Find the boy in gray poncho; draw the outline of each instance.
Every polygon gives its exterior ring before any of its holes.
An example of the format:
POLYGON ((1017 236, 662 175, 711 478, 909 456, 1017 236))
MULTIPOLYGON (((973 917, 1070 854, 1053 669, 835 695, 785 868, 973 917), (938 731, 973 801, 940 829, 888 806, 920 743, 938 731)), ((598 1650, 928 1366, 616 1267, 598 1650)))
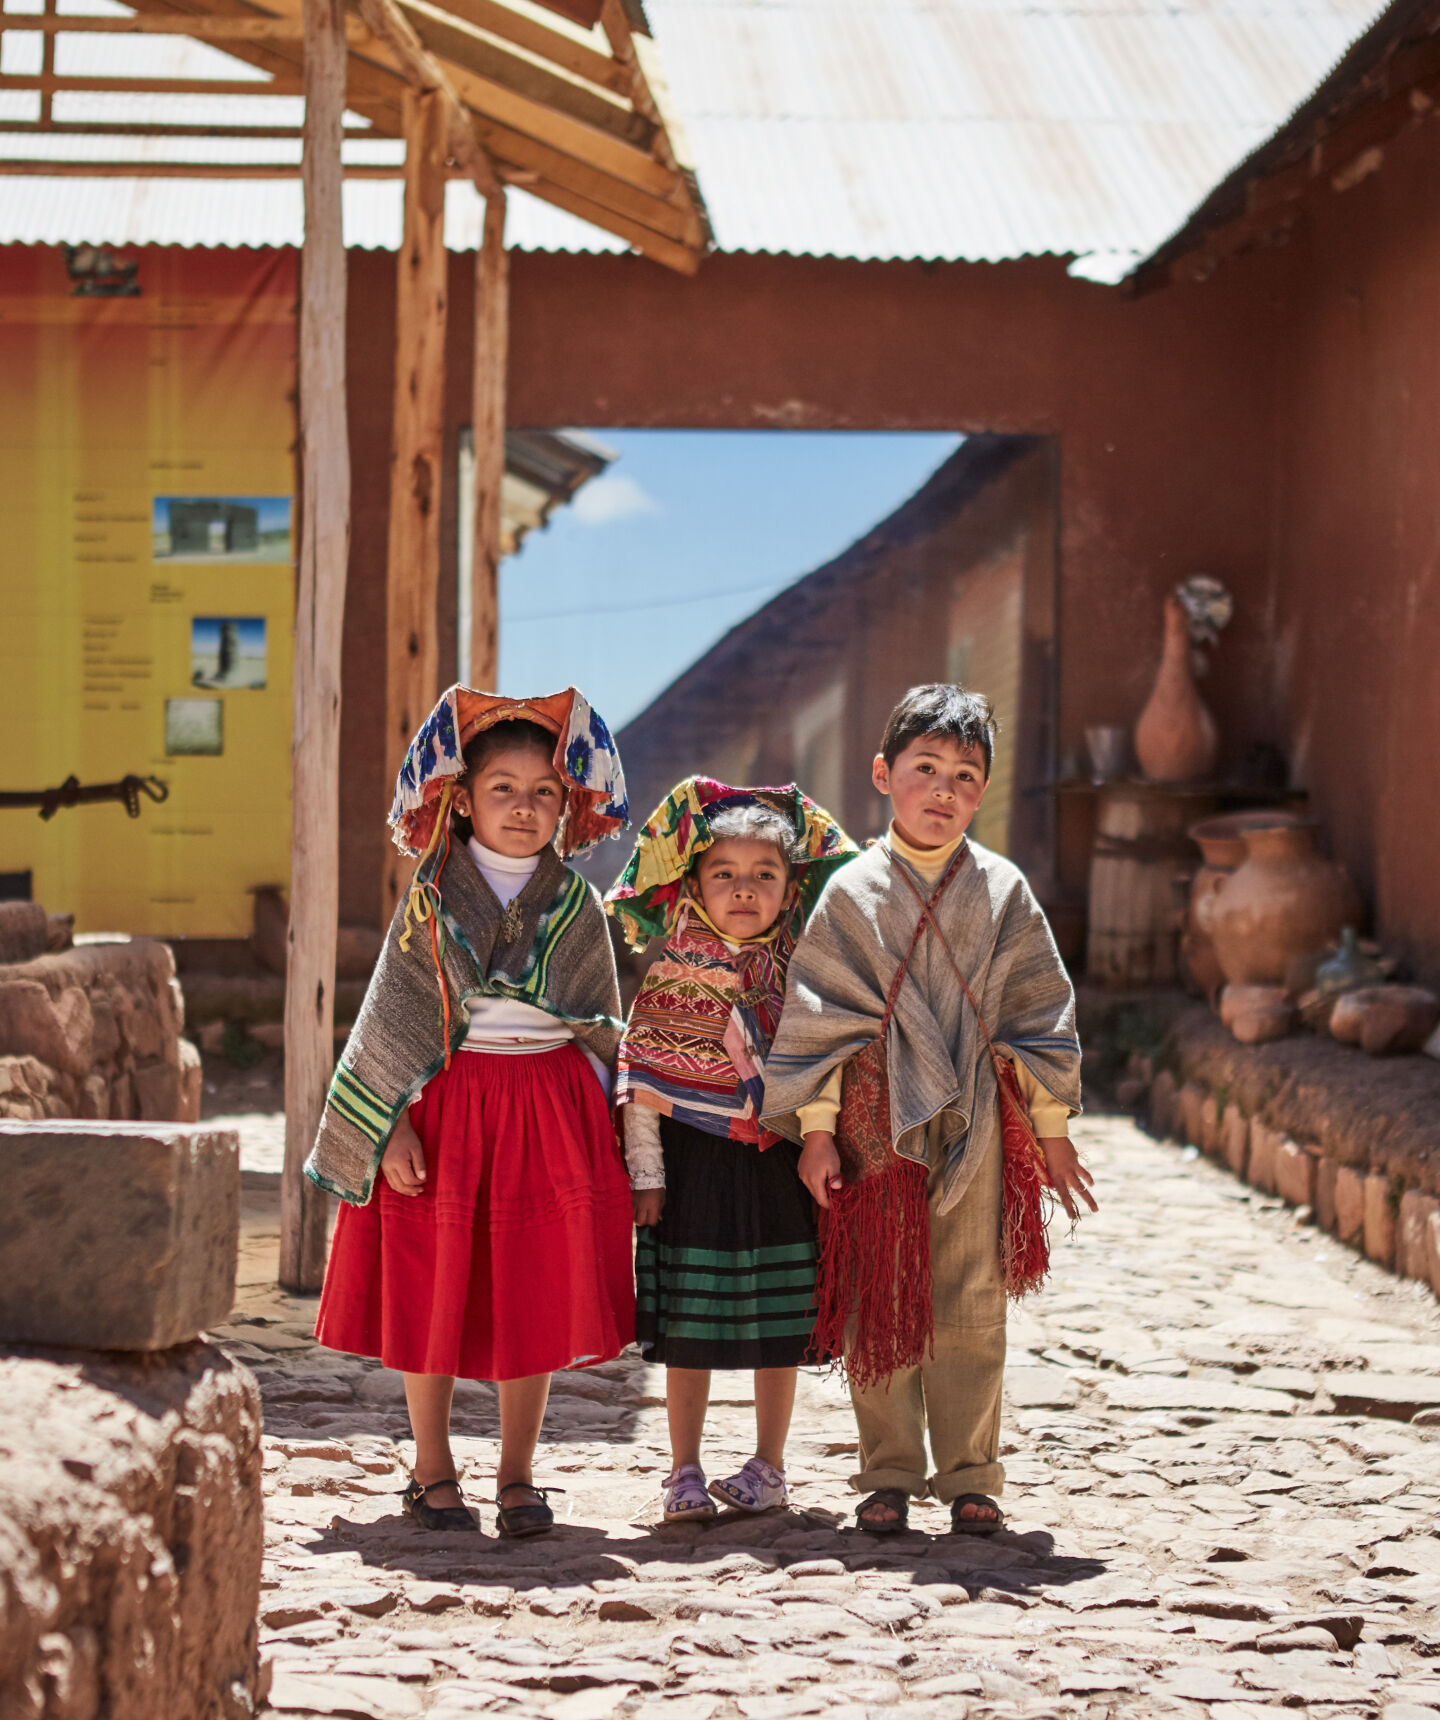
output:
MULTIPOLYGON (((867 1267, 888 1259, 881 1319, 912 1327, 920 1297, 926 1345, 879 1380, 854 1367, 854 1347, 869 1342, 853 1318, 844 1337, 860 1439, 858 1526, 876 1534, 905 1528, 909 1499, 929 1493, 951 1506, 955 1532, 991 1534, 1003 1525, 998 1438, 1005 1341, 1005 1282, 1001 1241, 1006 1183, 999 1089, 985 1034, 1012 1068, 1051 1183, 1070 1217, 1095 1201, 1067 1133, 1067 1117, 1080 1109, 1080 1064, 1072 990, 1042 911, 1017 867, 965 837, 989 781, 994 728, 986 700, 944 683, 912 688, 891 714, 873 769, 874 786, 893 801, 888 834, 830 881, 791 960, 784 1011, 768 1062, 765 1124, 804 1146, 798 1172, 823 1210, 851 1199, 835 1140, 845 1069, 884 1030, 889 1113, 871 1120, 888 1164, 920 1191, 919 1247, 892 1235, 889 1255, 870 1238, 862 1251, 867 1267), (934 1468, 927 1476, 925 1432, 928 1423, 934 1468)), ((853 1117, 873 1050, 855 1064, 845 1117, 853 1117)), ((901 1354, 890 1333, 869 1354, 901 1354)), ((903 1202, 869 1209, 897 1213, 903 1202)))

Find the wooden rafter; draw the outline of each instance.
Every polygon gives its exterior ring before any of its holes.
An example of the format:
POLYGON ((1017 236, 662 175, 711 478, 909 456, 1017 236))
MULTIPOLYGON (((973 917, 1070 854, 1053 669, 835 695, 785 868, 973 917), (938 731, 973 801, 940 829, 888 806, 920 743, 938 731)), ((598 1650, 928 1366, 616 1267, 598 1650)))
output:
MULTIPOLYGON (((364 136, 400 138, 405 88, 439 89, 449 117, 448 153, 483 192, 509 182, 611 232, 667 265, 690 273, 711 241, 705 214, 674 119, 665 112, 663 89, 638 9, 617 0, 543 0, 557 17, 553 27, 498 0, 353 0, 346 22, 348 107, 371 124, 364 136)), ((302 0, 129 0, 138 9, 131 19, 0 13, 0 31, 40 30, 47 46, 47 68, 30 77, 0 76, 0 90, 39 92, 48 112, 43 122, 8 121, 0 135, 49 130, 48 103, 57 92, 290 96, 302 92, 302 0), (61 78, 50 69, 49 45, 72 26, 76 34, 179 34, 210 42, 270 75, 265 84, 214 79, 61 78)), ((152 125, 73 125, 68 129, 118 135, 193 135, 162 120, 152 125)), ((95 171, 158 176, 174 170, 167 162, 94 163, 95 171)), ((280 137, 294 128, 216 127, 214 135, 280 137)), ((79 172, 85 163, 50 163, 56 172, 79 172)), ((215 175, 240 176, 241 165, 227 162, 215 175)), ((30 156, 16 171, 45 170, 30 156)), ((255 165, 257 176, 275 171, 271 164, 255 165)))
MULTIPOLYGON (((443 67, 422 44, 394 0, 359 0, 361 13, 377 42, 382 42, 416 94, 435 97, 438 112, 442 113, 449 156, 467 168, 483 197, 495 194, 500 188, 495 169, 443 67)), ((414 137, 414 125, 406 120, 407 154, 414 137)), ((434 168, 441 182, 444 177, 444 151, 434 168)))

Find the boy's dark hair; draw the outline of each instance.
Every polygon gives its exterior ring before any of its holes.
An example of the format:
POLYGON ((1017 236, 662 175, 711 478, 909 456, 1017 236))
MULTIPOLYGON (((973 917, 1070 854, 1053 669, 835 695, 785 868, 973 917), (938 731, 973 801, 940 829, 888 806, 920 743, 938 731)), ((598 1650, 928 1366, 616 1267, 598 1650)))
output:
MULTIPOLYGON (((713 841, 729 839, 764 842, 773 845, 779 853, 789 873, 792 877, 802 857, 799 840, 791 823, 773 808, 757 803, 724 808, 707 821, 713 841)), ((697 864, 711 850, 705 849, 697 858, 697 864)))
POLYGON ((929 683, 910 688, 889 715, 879 749, 888 766, 893 766, 898 756, 912 742, 923 737, 939 736, 982 751, 987 779, 992 765, 996 724, 988 698, 952 683, 929 683))
MULTIPOLYGON (((473 735, 463 748, 464 771, 457 781, 457 786, 468 786, 494 753, 511 748, 531 748, 543 752, 547 760, 553 758, 556 746, 556 736, 539 724, 523 719, 512 719, 493 724, 473 735)), ((451 830, 463 841, 468 841, 473 834, 472 820, 451 809, 451 830)))

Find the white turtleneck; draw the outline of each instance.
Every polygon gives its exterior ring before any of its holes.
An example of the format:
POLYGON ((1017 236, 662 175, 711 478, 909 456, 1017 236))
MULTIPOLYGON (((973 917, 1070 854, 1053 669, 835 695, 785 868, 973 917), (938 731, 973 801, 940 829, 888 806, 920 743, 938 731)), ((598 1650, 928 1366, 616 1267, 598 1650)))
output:
MULTIPOLYGON (((565 1023, 531 1004, 503 997, 477 997, 470 1000, 468 1033, 461 1050, 492 1055, 532 1054, 554 1050, 574 1040, 573 1030, 565 1023)), ((467 851, 504 909, 525 887, 539 866, 539 854, 517 858, 501 854, 470 838, 467 851)), ((611 1074, 599 1059, 581 1047, 608 1096, 611 1074)))

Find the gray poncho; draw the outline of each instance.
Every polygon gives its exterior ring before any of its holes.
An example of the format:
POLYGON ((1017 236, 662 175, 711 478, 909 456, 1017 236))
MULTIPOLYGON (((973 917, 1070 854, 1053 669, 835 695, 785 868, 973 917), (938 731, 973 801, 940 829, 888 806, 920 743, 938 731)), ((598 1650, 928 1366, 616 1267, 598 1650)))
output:
MULTIPOLYGON (((791 1140, 801 1140, 798 1111, 818 1096, 830 1072, 876 1036, 889 984, 919 921, 921 905, 894 869, 907 864, 880 841, 835 875, 820 898, 790 963, 784 1009, 766 1067, 765 1124, 791 1140)), ((972 842, 935 911, 997 1046, 1016 1055, 1056 1100, 1080 1110, 1080 1065, 1073 992, 1043 912, 1016 865, 972 842)), ((931 933, 921 939, 900 992, 888 1035, 892 1141, 901 1156, 924 1162, 930 1121, 944 1162, 940 1211, 953 1209, 988 1153, 1001 1147, 998 1089, 979 1028, 944 952, 931 933)), ((907 867, 926 900, 934 888, 907 867)))
MULTIPOLYGON (((450 995, 450 1053, 464 1040, 468 1026, 467 1000, 475 996, 507 997, 535 1006, 570 1025, 578 1043, 612 1068, 622 1028, 616 970, 607 922, 596 891, 546 847, 534 873, 506 911, 463 849, 448 860, 424 861, 420 874, 442 887, 443 965, 450 995)), ((401 948, 405 904, 402 899, 330 1088, 316 1141, 304 1169, 314 1182, 355 1205, 369 1201, 379 1160, 401 1113, 447 1058, 441 997, 428 924, 412 925, 408 951, 401 948)))

